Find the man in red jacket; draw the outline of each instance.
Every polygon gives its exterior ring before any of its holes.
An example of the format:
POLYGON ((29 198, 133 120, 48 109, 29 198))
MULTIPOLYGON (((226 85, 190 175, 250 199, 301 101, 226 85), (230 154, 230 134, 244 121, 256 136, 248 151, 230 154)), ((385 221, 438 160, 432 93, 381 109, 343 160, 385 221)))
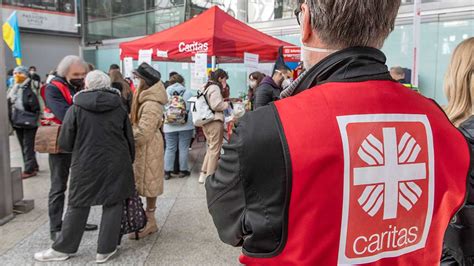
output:
POLYGON ((246 115, 240 122, 229 144, 225 146, 217 171, 206 183, 208 206, 222 241, 233 246, 242 246, 241 263, 251 265, 347 265, 359 264, 380 265, 439 265, 444 233, 451 218, 464 203, 470 158, 468 145, 461 133, 454 128, 436 103, 394 81, 390 76, 384 54, 379 50, 393 28, 400 1, 388 0, 361 1, 355 0, 306 0, 296 13, 301 29, 303 56, 306 71, 282 94, 284 99, 246 115))

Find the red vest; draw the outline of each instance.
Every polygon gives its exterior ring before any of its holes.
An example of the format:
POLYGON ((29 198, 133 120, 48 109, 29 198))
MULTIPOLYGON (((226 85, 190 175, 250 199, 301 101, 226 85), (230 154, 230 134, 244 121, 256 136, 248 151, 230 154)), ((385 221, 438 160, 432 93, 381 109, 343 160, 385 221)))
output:
POLYGON ((249 265, 356 265, 439 265, 444 234, 450 219, 464 202, 470 158, 468 145, 461 133, 449 122, 442 110, 429 100, 395 82, 387 81, 369 81, 354 83, 327 83, 275 103, 284 129, 292 164, 291 191, 287 224, 287 238, 283 251, 274 258, 252 258, 243 254, 240 258, 241 263, 249 265))
MULTIPOLYGON (((57 118, 56 117, 53 113, 46 105, 46 100, 45 93, 47 85, 44 85, 41 89, 41 96, 45 102, 45 106, 43 115, 43 119, 41 121, 41 125, 45 126, 50 125, 55 125, 53 124, 61 125, 62 121, 57 118)), ((56 80, 52 80, 51 84, 58 88, 60 92, 68 104, 71 105, 73 104, 73 99, 69 89, 67 85, 63 83, 56 80)))

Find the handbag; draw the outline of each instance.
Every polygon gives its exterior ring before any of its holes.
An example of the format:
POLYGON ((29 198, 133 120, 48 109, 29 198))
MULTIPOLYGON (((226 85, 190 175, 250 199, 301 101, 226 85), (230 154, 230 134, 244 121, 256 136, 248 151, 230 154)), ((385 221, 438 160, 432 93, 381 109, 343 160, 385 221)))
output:
POLYGON ((136 190, 133 195, 129 198, 124 201, 122 218, 121 225, 121 229, 120 234, 123 235, 133 233, 135 233, 135 239, 137 240, 139 239, 138 234, 140 230, 144 228, 147 222, 147 218, 146 215, 141 198, 139 196, 136 190))
POLYGON ((61 127, 60 125, 49 125, 47 126, 40 126, 36 134, 35 141, 35 151, 40 153, 44 153, 55 154, 61 153, 58 142, 59 135, 61 127))
POLYGON ((12 116, 11 120, 13 127, 27 129, 32 129, 37 127, 38 125, 39 113, 26 111, 13 108, 12 111, 12 116))

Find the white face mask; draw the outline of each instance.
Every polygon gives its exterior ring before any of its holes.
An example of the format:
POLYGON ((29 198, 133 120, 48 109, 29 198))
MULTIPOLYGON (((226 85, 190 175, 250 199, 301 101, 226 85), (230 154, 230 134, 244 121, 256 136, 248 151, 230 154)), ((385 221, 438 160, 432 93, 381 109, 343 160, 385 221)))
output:
POLYGON ((337 50, 322 48, 310 47, 306 46, 301 42, 302 43, 301 46, 302 49, 308 51, 320 53, 333 53, 339 51, 337 50))

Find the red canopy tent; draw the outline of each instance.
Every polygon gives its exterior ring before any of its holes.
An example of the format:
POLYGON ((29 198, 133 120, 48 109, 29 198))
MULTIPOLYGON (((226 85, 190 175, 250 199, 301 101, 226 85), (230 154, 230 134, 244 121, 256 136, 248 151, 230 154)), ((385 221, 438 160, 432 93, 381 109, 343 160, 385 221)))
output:
POLYGON ((279 46, 292 46, 292 44, 279 40, 263 33, 245 24, 229 15, 216 6, 215 6, 200 15, 179 25, 163 31, 133 41, 121 43, 120 45, 121 51, 120 58, 131 57, 135 60, 138 60, 139 54, 139 50, 153 50, 152 59, 156 61, 169 61, 192 62, 192 57, 197 53, 205 53, 212 57, 215 56, 218 63, 238 63, 243 62, 244 52, 258 54, 260 62, 273 62, 277 58, 279 46))

